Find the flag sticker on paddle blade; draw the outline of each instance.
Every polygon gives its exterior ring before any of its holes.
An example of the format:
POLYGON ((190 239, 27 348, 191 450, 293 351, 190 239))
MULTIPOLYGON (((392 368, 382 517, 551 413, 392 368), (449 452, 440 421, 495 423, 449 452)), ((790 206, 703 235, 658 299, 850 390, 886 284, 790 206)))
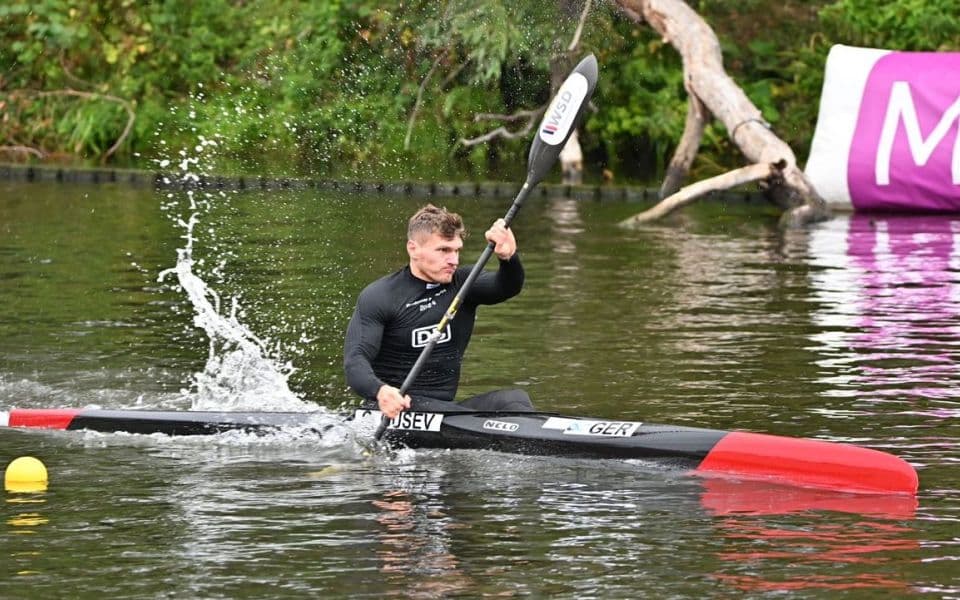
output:
POLYGON ((589 83, 586 77, 574 71, 565 81, 558 91, 546 112, 539 131, 540 138, 546 143, 555 146, 565 141, 588 91, 589 83))

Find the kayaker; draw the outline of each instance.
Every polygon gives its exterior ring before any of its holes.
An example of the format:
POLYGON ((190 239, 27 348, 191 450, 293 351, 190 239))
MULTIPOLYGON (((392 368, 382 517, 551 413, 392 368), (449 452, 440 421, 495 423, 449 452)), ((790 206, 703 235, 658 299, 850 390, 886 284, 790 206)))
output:
POLYGON ((455 403, 462 361, 473 330, 478 305, 498 304, 518 294, 524 284, 524 273, 513 232, 499 218, 485 233, 486 240, 495 244, 494 252, 499 262, 499 270, 480 273, 406 396, 400 396, 399 388, 419 356, 433 329, 440 321, 470 272, 470 267, 459 267, 461 249, 466 232, 462 218, 457 214, 427 203, 409 219, 406 245, 409 265, 372 283, 361 292, 346 332, 344 351, 344 364, 347 383, 358 394, 391 419, 405 409, 440 411, 462 409, 500 411, 533 410, 528 394, 520 389, 495 390, 455 403))

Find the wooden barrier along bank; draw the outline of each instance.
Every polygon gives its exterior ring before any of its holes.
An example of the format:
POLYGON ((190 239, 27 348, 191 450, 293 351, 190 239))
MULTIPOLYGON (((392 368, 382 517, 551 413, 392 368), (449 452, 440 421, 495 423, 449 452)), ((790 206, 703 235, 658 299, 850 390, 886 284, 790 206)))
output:
MULTIPOLYGON (((81 168, 41 165, 0 164, 0 180, 31 182, 53 182, 73 184, 120 184, 179 189, 264 190, 334 190, 351 193, 448 197, 455 196, 478 197, 514 197, 522 184, 499 182, 434 182, 360 181, 269 177, 252 175, 230 176, 189 175, 147 170, 100 168, 81 168)), ((599 200, 656 203, 658 189, 632 186, 594 185, 569 185, 542 183, 532 194, 544 197, 566 197, 579 200, 599 200)), ((717 200, 767 204, 768 200, 759 192, 728 191, 711 195, 704 200, 717 200)))

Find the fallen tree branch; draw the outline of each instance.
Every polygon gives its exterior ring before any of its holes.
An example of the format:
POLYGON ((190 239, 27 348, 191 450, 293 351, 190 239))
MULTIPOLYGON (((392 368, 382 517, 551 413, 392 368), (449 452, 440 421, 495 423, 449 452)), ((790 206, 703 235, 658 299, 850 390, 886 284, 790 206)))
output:
MULTIPOLYGON (((785 209, 782 224, 793 226, 827 218, 830 214, 826 204, 798 166, 792 149, 772 132, 761 113, 724 70, 719 40, 703 19, 682 0, 615 0, 625 15, 637 22, 645 21, 679 52, 682 59, 685 85, 693 102, 699 100, 707 111, 724 124, 731 138, 750 163, 766 165, 784 163, 781 176, 770 182, 769 195, 785 209)), ((671 165, 683 166, 691 149, 685 148, 682 156, 677 155, 671 165)), ((689 141, 697 137, 692 129, 690 113, 684 135, 689 141)), ((664 183, 664 191, 679 185, 679 180, 664 183)), ((681 172, 675 170, 671 175, 675 180, 681 172)))
POLYGON ((776 178, 786 164, 782 161, 774 164, 752 164, 714 177, 699 181, 683 188, 661 201, 651 208, 620 222, 620 227, 635 227, 664 217, 676 210, 693 202, 708 193, 727 189, 748 183, 776 178))

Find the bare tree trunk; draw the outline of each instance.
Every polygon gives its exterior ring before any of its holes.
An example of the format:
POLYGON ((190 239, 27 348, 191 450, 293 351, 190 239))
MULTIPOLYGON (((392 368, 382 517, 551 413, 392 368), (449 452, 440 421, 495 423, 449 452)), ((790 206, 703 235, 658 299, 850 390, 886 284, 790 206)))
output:
POLYGON ((706 126, 708 114, 706 108, 695 94, 689 93, 688 111, 683 134, 668 168, 658 198, 662 200, 679 191, 696 156, 703 133, 706 126))
MULTIPOLYGON (((575 128, 560 153, 559 160, 561 167, 562 184, 575 185, 582 183, 583 167, 583 156, 582 149, 579 143, 577 130, 575 128)), ((550 64, 551 78, 551 98, 563 83, 574 62, 574 51, 568 51, 553 57, 550 64)))
MULTIPOLYGON (((579 22, 573 37, 564 54, 554 58, 551 62, 551 96, 558 90, 575 62, 575 55, 579 49, 579 44, 584 27, 586 19, 591 9, 592 1, 586 0, 580 10, 579 22)), ((578 185, 582 183, 583 175, 583 154, 578 137, 578 133, 575 128, 567 141, 559 156, 562 172, 562 183, 569 185, 578 185)), ((570 16, 575 15, 578 11, 579 0, 563 0, 560 7, 570 16)))
POLYGON ((574 129, 564 146, 559 155, 562 171, 562 183, 566 185, 580 185, 583 180, 583 155, 581 146, 578 139, 578 131, 574 129))
MULTIPOLYGON (((761 113, 724 70, 719 42, 714 32, 701 17, 682 0, 616 0, 626 15, 638 22, 645 21, 681 54, 686 88, 689 92, 691 105, 683 138, 671 163, 671 170, 661 192, 669 193, 680 184, 697 152, 692 146, 698 145, 704 124, 700 120, 698 103, 726 126, 731 140, 738 146, 748 160, 758 165, 784 165, 780 168, 758 167, 761 171, 766 168, 770 175, 765 180, 773 198, 786 209, 781 223, 793 226, 827 218, 829 214, 826 204, 798 166, 792 149, 773 133, 761 113)), ((697 191, 701 194, 730 187, 730 182, 740 182, 740 177, 725 178, 721 176, 707 181, 715 182, 710 186, 698 186, 697 191)), ((667 202, 672 199, 668 197, 661 200, 668 205, 680 206, 689 202, 667 202)), ((635 217, 623 222, 628 225, 640 222, 635 217)))

